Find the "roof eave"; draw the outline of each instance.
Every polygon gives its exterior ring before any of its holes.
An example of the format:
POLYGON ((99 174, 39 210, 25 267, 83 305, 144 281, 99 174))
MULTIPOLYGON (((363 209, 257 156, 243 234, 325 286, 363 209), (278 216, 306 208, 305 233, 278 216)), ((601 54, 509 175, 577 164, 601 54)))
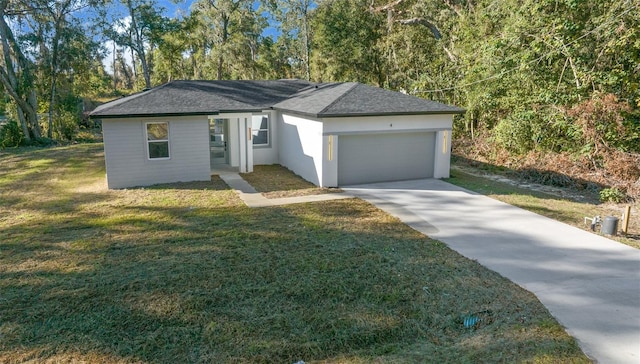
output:
POLYGON ((361 117, 370 116, 390 116, 423 115, 441 115, 464 114, 467 110, 456 110, 446 111, 442 111, 418 111, 396 112, 373 112, 351 113, 328 113, 320 114, 316 117, 327 118, 354 117, 355 116, 361 117))
POLYGON ((194 112, 172 113, 160 113, 138 114, 89 114, 90 119, 99 119, 136 118, 162 117, 188 116, 213 115, 219 114, 219 111, 205 111, 201 112, 194 112))
POLYGON ((278 111, 290 114, 301 116, 311 117, 315 118, 319 118, 322 117, 315 113, 304 112, 292 110, 284 108, 276 107, 272 107, 272 109, 278 111))
POLYGON ((264 108, 249 109, 233 110, 225 110, 207 111, 191 112, 169 113, 128 114, 91 114, 88 116, 92 119, 106 119, 129 118, 140 118, 163 117, 190 116, 215 115, 223 114, 228 113, 259 113, 269 109, 269 107, 264 108))
POLYGON ((295 115, 311 117, 318 119, 323 118, 332 118, 355 117, 382 116, 396 116, 419 115, 448 115, 463 114, 467 111, 463 109, 452 111, 438 111, 406 112, 382 112, 350 113, 311 113, 292 110, 284 108, 279 108, 275 107, 272 109, 279 111, 295 115))

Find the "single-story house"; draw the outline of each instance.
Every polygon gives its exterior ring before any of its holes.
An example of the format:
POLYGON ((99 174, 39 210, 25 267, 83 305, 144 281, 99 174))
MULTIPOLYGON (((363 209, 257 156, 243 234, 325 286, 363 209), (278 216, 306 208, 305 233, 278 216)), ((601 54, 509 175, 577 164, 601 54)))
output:
POLYGON ((317 186, 330 187, 375 182, 424 178, 444 178, 449 177, 452 121, 454 115, 465 111, 459 108, 355 82, 337 83, 315 83, 299 80, 274 80, 270 81, 175 81, 103 104, 91 112, 91 118, 102 120, 108 188, 122 188, 172 182, 209 180, 216 169, 234 168, 241 173, 252 172, 254 165, 281 164, 317 186))

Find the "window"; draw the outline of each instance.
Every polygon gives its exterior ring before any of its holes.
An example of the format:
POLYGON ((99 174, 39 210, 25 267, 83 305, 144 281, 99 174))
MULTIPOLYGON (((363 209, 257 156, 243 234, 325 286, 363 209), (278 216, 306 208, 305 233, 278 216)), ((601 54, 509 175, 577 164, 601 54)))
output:
POLYGON ((170 155, 169 152, 169 124, 166 122, 155 122, 151 123, 146 123, 146 135, 148 155, 148 159, 168 159, 170 155))
POLYGON ((252 115, 252 124, 251 128, 253 144, 255 146, 268 146, 270 142, 269 137, 269 119, 268 115, 252 115))

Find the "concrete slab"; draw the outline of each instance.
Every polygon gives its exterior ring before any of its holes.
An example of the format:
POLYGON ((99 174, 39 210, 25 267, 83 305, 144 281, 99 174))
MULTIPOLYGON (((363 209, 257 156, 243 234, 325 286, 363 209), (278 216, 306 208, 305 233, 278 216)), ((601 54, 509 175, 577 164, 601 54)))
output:
POLYGON ((574 336, 585 353, 598 363, 640 363, 640 251, 614 241, 466 190, 439 180, 420 180, 360 185, 343 188, 348 194, 363 198, 402 220, 413 228, 445 243, 463 255, 497 272, 535 294, 557 320, 574 336))
POLYGON ((325 201, 353 198, 355 196, 345 193, 334 193, 330 194, 324 194, 301 196, 291 197, 272 199, 269 201, 274 205, 286 205, 291 204, 312 202, 325 201))
POLYGON ((271 199, 267 199, 252 186, 241 177, 239 173, 226 171, 219 174, 220 178, 230 187, 236 191, 242 201, 249 207, 253 208, 273 206, 322 201, 352 198, 354 197, 346 193, 339 193, 312 195, 292 197, 271 199))
POLYGON ((270 200, 266 198, 247 182, 237 173, 230 172, 219 173, 220 178, 230 187, 236 191, 242 201, 249 207, 260 207, 273 206, 270 200))

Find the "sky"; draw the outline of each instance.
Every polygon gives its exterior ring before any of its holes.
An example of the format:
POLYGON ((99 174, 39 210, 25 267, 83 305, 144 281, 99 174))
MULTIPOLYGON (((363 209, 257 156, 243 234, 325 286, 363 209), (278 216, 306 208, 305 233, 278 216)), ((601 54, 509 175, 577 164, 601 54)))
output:
MULTIPOLYGON (((176 3, 170 0, 156 0, 157 6, 164 8, 163 15, 170 18, 180 18, 190 13, 190 7, 195 0, 180 0, 176 3)), ((104 45, 107 52, 106 56, 103 60, 103 65, 108 73, 112 74, 113 45, 113 41, 106 41, 104 45)), ((115 0, 112 10, 113 14, 125 18, 127 13, 126 8, 116 1, 115 0)), ((270 26, 264 30, 263 36, 270 36, 275 39, 279 34, 278 29, 274 26, 270 26)), ((130 52, 125 52, 125 58, 129 64, 131 62, 131 57, 130 52)), ((254 1, 254 7, 256 8, 260 5, 258 1, 254 1)))
MULTIPOLYGON (((190 10, 189 10, 193 0, 182 1, 177 4, 168 0, 158 0, 157 5, 165 9, 162 15, 172 18, 179 18, 184 15, 189 14, 190 10)), ((107 73, 113 74, 113 41, 108 40, 103 42, 103 45, 106 51, 106 54, 102 61, 104 67, 107 73)), ((116 17, 127 18, 126 14, 127 12, 125 7, 117 1, 114 1, 111 6, 110 12, 116 17)), ((132 61, 130 52, 124 52, 124 57, 127 63, 131 64, 132 61)))

